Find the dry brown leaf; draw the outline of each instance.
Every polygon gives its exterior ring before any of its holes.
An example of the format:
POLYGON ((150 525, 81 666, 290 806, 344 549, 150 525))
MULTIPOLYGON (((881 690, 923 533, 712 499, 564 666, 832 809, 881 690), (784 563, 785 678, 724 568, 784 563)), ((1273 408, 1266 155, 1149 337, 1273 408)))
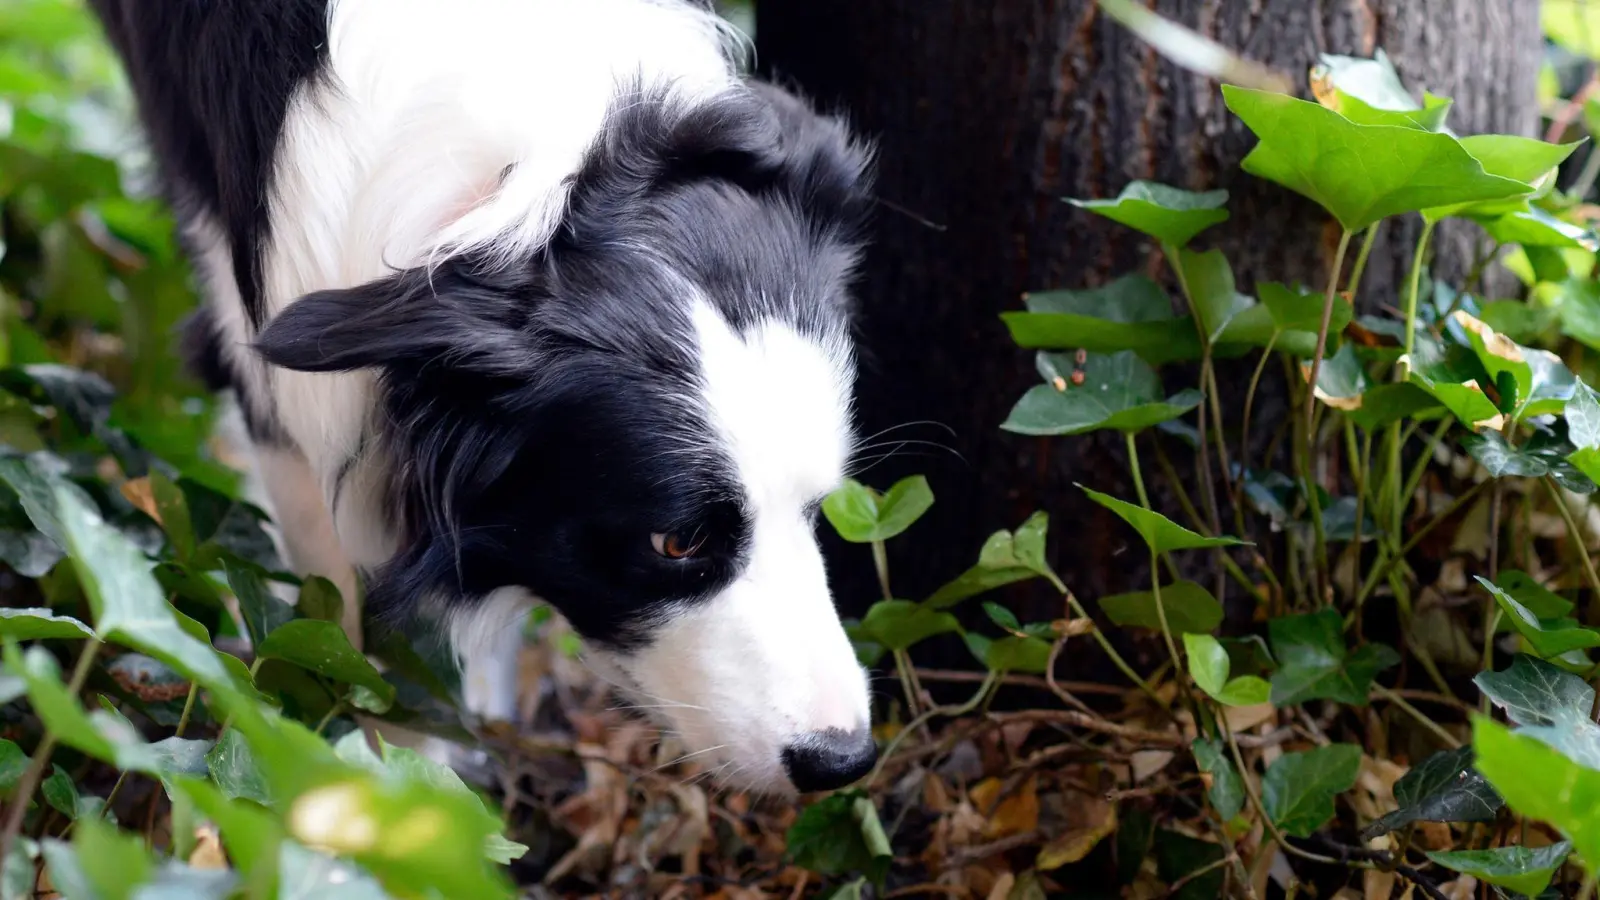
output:
POLYGON ((1010 872, 1004 872, 996 879, 992 888, 987 895, 987 900, 1006 900, 1010 893, 1016 881, 1016 876, 1010 872))
POLYGON ((1473 900, 1477 890, 1477 881, 1473 876, 1463 875, 1453 881, 1440 885, 1440 891, 1453 900, 1473 900))
POLYGON ((221 844, 217 830, 211 827, 200 827, 195 832, 196 844, 188 859, 189 866, 196 869, 225 870, 230 868, 221 844))
POLYGON ((159 524, 163 524, 159 512, 148 477, 142 477, 125 481, 121 484, 119 489, 124 498, 159 524))
POLYGON ((1235 707, 1230 707, 1225 710, 1224 715, 1231 729, 1236 732, 1243 732, 1272 719, 1276 713, 1276 709, 1268 703, 1253 706, 1235 707))
POLYGON ((1004 798, 999 798, 1002 782, 996 778, 988 778, 972 788, 970 794, 973 806, 980 814, 988 812, 987 822, 984 827, 984 835, 991 839, 1037 830, 1040 810, 1036 777, 1030 777, 1004 798))
POLYGON ((1035 864, 1040 870, 1048 871, 1080 861, 1104 839, 1116 831, 1118 822, 1115 804, 1100 797, 1093 797, 1083 807, 1087 824, 1082 827, 1072 829, 1050 841, 1040 850, 1035 864))
POLYGON ((1398 877, 1392 872, 1386 872, 1376 869, 1369 869, 1364 872, 1363 884, 1364 900, 1390 900, 1398 877))
POLYGON ((1132 753, 1130 759, 1135 784, 1143 782, 1169 765, 1174 758, 1174 752, 1165 750, 1145 750, 1132 753))

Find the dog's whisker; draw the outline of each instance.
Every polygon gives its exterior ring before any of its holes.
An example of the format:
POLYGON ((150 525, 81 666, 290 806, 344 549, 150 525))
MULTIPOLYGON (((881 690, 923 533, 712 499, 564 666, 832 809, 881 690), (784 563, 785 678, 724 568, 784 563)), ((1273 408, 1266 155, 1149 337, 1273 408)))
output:
POLYGON ((653 771, 658 771, 676 765, 692 758, 724 749, 729 745, 726 744, 721 744, 684 754, 668 762, 658 765, 653 771))

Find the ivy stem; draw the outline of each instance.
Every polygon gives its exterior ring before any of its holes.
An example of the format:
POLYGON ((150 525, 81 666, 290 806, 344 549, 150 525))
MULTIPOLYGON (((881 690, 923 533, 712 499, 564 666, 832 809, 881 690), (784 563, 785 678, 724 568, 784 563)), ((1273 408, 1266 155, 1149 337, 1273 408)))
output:
POLYGON ((1426 221, 1415 249, 1406 309, 1405 349, 1408 370, 1411 356, 1415 349, 1415 334, 1423 265, 1427 248, 1436 225, 1434 221, 1426 221))
POLYGON ((874 564, 883 599, 887 600, 893 598, 889 577, 886 547, 885 541, 880 540, 871 542, 871 547, 874 564))
POLYGON ((1240 777, 1252 805, 1260 816, 1264 826, 1276 843, 1287 852, 1311 861, 1324 864, 1339 864, 1339 860, 1318 854, 1311 853, 1291 845, 1268 813, 1260 794, 1250 775, 1250 769, 1246 767, 1236 739, 1224 713, 1218 717, 1240 777))
POLYGON ((1416 530, 1401 548, 1390 555, 1379 564, 1374 566, 1356 598, 1357 608, 1361 605, 1376 587, 1405 556, 1435 528, 1476 498, 1481 491, 1487 487, 1488 482, 1480 482, 1465 491, 1452 502, 1450 506, 1436 515, 1420 528, 1416 530))
POLYGON ((336 701, 319 721, 314 729, 314 733, 320 735, 336 715, 343 711, 345 705, 343 700, 336 701))
POLYGON ((1316 605, 1322 605, 1328 599, 1324 591, 1329 585, 1330 576, 1325 529, 1322 517, 1313 468, 1313 445, 1315 438, 1316 387, 1325 355, 1331 320, 1346 256, 1353 236, 1347 227, 1342 232, 1324 295, 1323 309, 1311 366, 1307 382, 1300 458, 1302 478, 1316 542, 1315 553, 1319 584, 1315 594, 1316 605))
MULTIPOLYGON (((1200 486, 1207 516, 1213 534, 1220 534, 1222 530, 1221 519, 1212 472, 1208 442, 1208 412, 1212 409, 1220 410, 1214 389, 1213 349, 1207 321, 1195 298, 1182 264, 1181 248, 1168 243, 1162 243, 1163 254, 1174 274, 1193 317, 1202 351, 1200 385, 1203 396, 1197 418, 1197 465, 1200 471, 1200 486)), ((1219 571, 1217 581, 1217 594, 1223 593, 1223 576, 1219 571)), ((1223 473, 1225 481, 1231 478, 1225 458, 1223 473)), ((1220 429, 1221 424, 1219 415, 1214 427, 1220 429)), ((1219 547, 1217 552, 1219 559, 1225 552, 1219 547)))
MULTIPOLYGON (((1158 560, 1159 554, 1156 546, 1150 546, 1151 585, 1153 597, 1164 640, 1174 668, 1173 677, 1186 701, 1186 705, 1192 704, 1192 699, 1186 691, 1182 691, 1184 670, 1167 618, 1161 596, 1158 560)), ((1130 467, 1139 499, 1144 509, 1151 510, 1148 497, 1143 482, 1135 438, 1131 431, 1125 434, 1130 467)), ((1192 711, 1197 725, 1200 721, 1197 711, 1192 711)))
POLYGON ((968 700, 956 705, 934 707, 919 715, 898 732, 885 748, 872 772, 865 781, 864 786, 870 789, 880 774, 906 736, 919 729, 937 715, 956 716, 963 715, 978 707, 1001 682, 1002 674, 991 670, 980 684, 977 690, 968 700))
POLYGON ((1305 413, 1308 432, 1315 413, 1315 390, 1326 348, 1331 319, 1343 266, 1352 238, 1352 232, 1347 229, 1342 232, 1324 297, 1324 304, 1308 382, 1308 393, 1305 404, 1305 413))
POLYGON ((183 735, 190 720, 197 696, 199 692, 195 684, 191 682, 175 733, 175 737, 181 738, 183 735))
MULTIPOLYGON (((29 802, 41 781, 57 742, 56 734, 47 726, 31 759, 15 790, 0 839, 0 864, 9 859, 12 849, 21 830, 29 802)), ((68 694, 75 697, 79 694, 103 642, 99 637, 90 637, 82 650, 67 686, 68 694)))
POLYGON ((1591 589, 1600 595, 1600 576, 1590 555, 1578 523, 1574 517, 1559 487, 1551 476, 1546 475, 1542 480, 1551 496, 1565 524, 1574 546, 1579 556, 1586 579, 1591 589))
POLYGON ((1233 505, 1239 520, 1240 537, 1244 537, 1242 521, 1242 498, 1245 481, 1249 476, 1250 438, 1254 402, 1258 387, 1265 368, 1275 348, 1278 334, 1274 332, 1261 356, 1248 384, 1243 407, 1241 425, 1240 476, 1234 483, 1233 505))
POLYGON ((1372 690, 1375 696, 1393 704, 1412 717, 1421 725, 1441 740, 1444 745, 1451 749, 1459 749, 1461 742, 1421 711, 1390 689, 1374 683, 1372 690))
MULTIPOLYGON (((1164 712, 1168 711, 1167 705, 1149 685, 1116 650, 1100 628, 1097 626, 1090 629, 1090 633, 1116 667, 1164 712)), ((1075 615, 1093 624, 1094 620, 1073 593, 1059 578, 1054 572, 1046 570, 1046 577, 1064 598, 1075 615)))
POLYGON ((1383 219, 1367 228, 1350 277, 1347 283, 1348 291, 1353 297, 1358 292, 1383 219))

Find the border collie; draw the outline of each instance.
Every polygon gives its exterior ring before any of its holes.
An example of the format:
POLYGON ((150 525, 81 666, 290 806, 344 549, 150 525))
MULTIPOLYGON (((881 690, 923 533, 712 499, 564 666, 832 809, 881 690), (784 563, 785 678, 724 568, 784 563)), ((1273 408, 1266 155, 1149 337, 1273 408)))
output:
MULTIPOLYGON (((363 592, 370 620, 447 637, 463 665, 466 706, 486 718, 511 719, 522 621, 532 602, 548 601, 584 636, 591 661, 737 787, 780 793, 844 787, 874 764, 867 684, 830 598, 815 531, 820 499, 841 480, 852 445, 853 356, 847 291, 871 205, 868 150, 840 123, 779 88, 744 77, 742 45, 710 10, 684 0, 91 0, 127 70, 158 171, 207 294, 186 335, 194 362, 216 390, 231 392, 247 426, 258 481, 291 566, 363 592)), ((345 625, 359 641, 359 612, 345 625)))

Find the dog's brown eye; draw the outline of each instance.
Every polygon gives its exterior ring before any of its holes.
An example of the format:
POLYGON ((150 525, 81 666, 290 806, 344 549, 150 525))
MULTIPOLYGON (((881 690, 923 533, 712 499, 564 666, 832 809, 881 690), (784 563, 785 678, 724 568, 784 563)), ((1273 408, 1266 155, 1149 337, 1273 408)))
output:
POLYGON ((701 550, 705 542, 705 536, 697 531, 693 533, 676 532, 651 534, 651 542, 654 550, 662 557, 674 560, 692 558, 701 550))

